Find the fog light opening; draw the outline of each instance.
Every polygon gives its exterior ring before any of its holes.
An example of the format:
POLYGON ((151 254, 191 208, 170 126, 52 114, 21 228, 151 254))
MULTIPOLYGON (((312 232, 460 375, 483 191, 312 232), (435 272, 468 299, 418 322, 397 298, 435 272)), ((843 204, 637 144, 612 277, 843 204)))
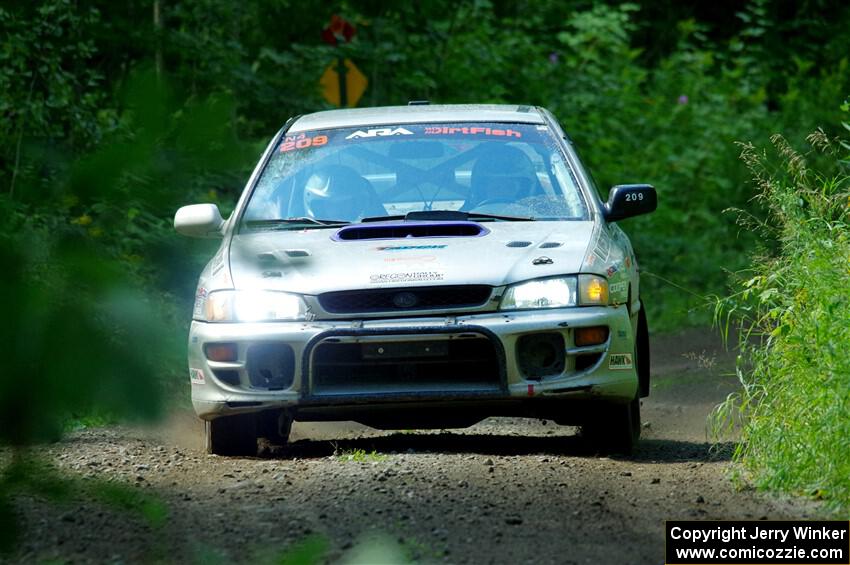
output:
POLYGON ((208 360, 219 362, 235 362, 237 359, 237 348, 235 343, 211 343, 205 345, 204 350, 208 360))
POLYGON ((565 368, 565 350, 563 336, 559 333, 528 334, 520 337, 517 343, 517 356, 520 369, 527 378, 538 378, 549 375, 561 374, 565 368))
POLYGON ((217 379, 226 384, 233 386, 239 386, 240 382, 239 376, 239 372, 235 370, 212 370, 217 379))
POLYGON ((609 328, 606 326, 592 326, 594 327, 577 328, 575 331, 575 345, 579 347, 603 344, 607 341, 609 333, 609 328))
POLYGON ((247 352, 247 371, 251 387, 270 390, 281 390, 291 387, 294 377, 294 351, 288 344, 274 343, 252 345, 247 352))

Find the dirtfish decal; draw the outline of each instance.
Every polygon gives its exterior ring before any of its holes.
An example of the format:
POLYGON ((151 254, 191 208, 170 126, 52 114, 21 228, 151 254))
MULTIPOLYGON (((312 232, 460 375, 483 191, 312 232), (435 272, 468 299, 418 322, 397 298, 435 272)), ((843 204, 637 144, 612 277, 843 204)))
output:
POLYGON ((413 135, 412 132, 404 128, 398 127, 400 128, 386 128, 370 129, 366 131, 359 130, 345 137, 345 139, 371 138, 381 136, 406 135, 413 135))

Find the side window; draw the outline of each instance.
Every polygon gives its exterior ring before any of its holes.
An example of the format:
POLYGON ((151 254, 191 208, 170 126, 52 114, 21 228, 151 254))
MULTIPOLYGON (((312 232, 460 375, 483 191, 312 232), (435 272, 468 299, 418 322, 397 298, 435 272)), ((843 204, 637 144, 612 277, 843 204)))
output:
POLYGON ((580 165, 583 169, 590 185, 598 197, 601 202, 605 202, 607 199, 607 195, 603 195, 600 190, 599 186, 594 177, 591 170, 585 165, 585 162, 578 150, 573 144, 568 142, 575 154, 578 158, 580 165))

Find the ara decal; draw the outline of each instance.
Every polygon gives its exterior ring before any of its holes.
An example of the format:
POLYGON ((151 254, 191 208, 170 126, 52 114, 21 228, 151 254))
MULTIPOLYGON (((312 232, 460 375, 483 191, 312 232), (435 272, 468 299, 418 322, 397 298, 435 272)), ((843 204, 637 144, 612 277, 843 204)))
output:
POLYGON ((370 129, 365 131, 359 130, 345 137, 346 140, 365 138, 371 138, 383 136, 406 135, 412 135, 414 133, 404 128, 398 127, 400 128, 382 128, 370 129))

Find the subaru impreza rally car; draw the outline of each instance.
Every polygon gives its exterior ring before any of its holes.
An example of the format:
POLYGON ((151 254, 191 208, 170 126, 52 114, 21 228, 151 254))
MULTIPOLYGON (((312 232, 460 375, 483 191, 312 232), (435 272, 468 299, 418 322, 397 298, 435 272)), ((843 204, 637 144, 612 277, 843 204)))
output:
POLYGON ((489 416, 524 416, 581 426, 583 435, 599 450, 630 453, 640 434, 640 399, 649 393, 648 331, 639 291, 638 264, 629 240, 616 221, 656 209, 656 192, 650 185, 617 185, 603 202, 568 137, 547 109, 525 106, 487 105, 413 105, 394 107, 325 111, 290 119, 269 143, 231 216, 225 221, 214 204, 196 204, 179 209, 173 222, 178 232, 192 236, 221 238, 221 245, 199 278, 189 339, 189 370, 194 410, 206 423, 207 449, 214 454, 255 455, 259 438, 285 443, 293 420, 351 420, 382 429, 467 427, 489 416))

